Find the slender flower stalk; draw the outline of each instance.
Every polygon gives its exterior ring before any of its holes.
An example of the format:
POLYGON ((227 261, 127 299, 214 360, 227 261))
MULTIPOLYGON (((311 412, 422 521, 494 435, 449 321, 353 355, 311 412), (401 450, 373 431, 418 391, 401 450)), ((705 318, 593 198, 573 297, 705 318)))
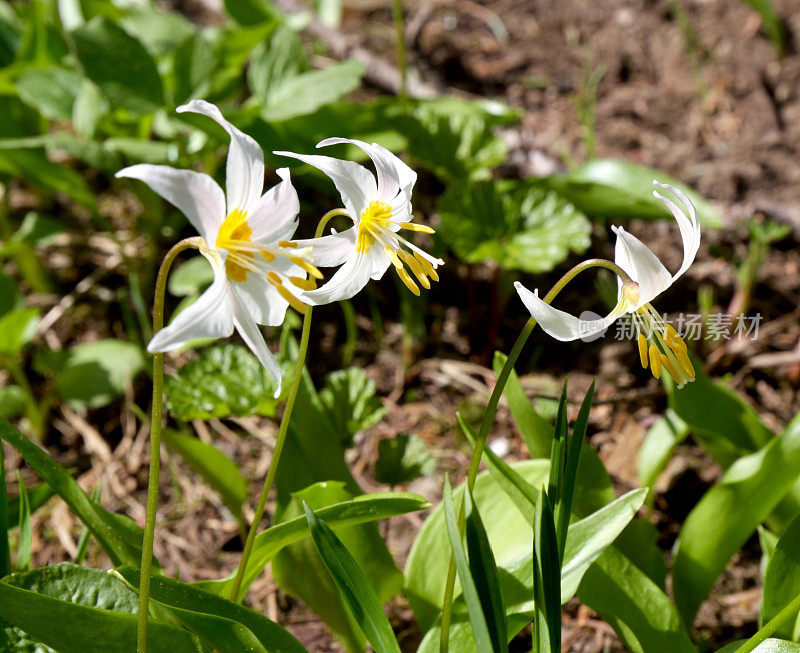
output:
MULTIPOLYGON (((282 416, 278 434, 270 463, 261 492, 254 516, 249 529, 230 595, 231 601, 238 602, 241 587, 256 535, 265 512, 269 494, 273 485, 286 438, 291 417, 302 377, 309 341, 312 309, 309 305, 304 315, 298 355, 285 408, 282 416)), ((327 213, 321 218, 316 231, 316 238, 319 238, 328 221, 337 215, 347 215, 343 209, 336 209, 327 213)))
POLYGON ((800 593, 795 598, 784 607, 776 616, 763 626, 749 639, 740 647, 737 649, 737 653, 749 653, 756 650, 759 645, 768 639, 784 624, 793 618, 796 618, 800 607, 800 593))
MULTIPOLYGON (((467 486, 471 492, 474 487, 483 453, 485 449, 498 404, 506 383, 523 348, 537 323, 537 318, 531 317, 523 327, 499 375, 488 402, 475 443, 467 475, 467 486)), ((553 301, 565 286, 583 271, 593 268, 604 268, 616 273, 623 283, 631 282, 629 275, 615 263, 602 259, 590 259, 577 265, 567 272, 551 289, 542 301, 548 305, 553 301)), ((447 653, 449 646, 449 632, 456 570, 453 556, 451 555, 443 602, 440 636, 440 653, 447 653)), ((463 531, 464 521, 464 507, 462 503, 459 515, 459 526, 463 531)))
MULTIPOLYGON (((149 605, 150 575, 152 564, 155 527, 159 485, 161 432, 162 422, 164 374, 163 373, 163 353, 158 352, 153 355, 153 390, 150 429, 150 455, 146 518, 142 548, 142 552, 138 607, 137 653, 145 653, 147 648, 147 632, 149 605)), ((202 238, 194 237, 179 242, 171 248, 165 257, 157 275, 153 311, 153 334, 157 334, 163 329, 164 315, 164 299, 168 274, 172 264, 177 255, 186 249, 203 247, 202 238)))

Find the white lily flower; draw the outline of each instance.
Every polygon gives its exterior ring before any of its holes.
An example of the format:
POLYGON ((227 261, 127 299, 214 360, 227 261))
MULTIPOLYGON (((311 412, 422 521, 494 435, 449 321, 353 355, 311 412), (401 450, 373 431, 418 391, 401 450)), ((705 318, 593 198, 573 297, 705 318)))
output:
POLYGON ((631 281, 624 283, 619 279, 618 303, 608 316, 598 320, 587 322, 551 306, 540 299, 537 290, 532 292, 516 281, 515 286, 523 302, 545 332, 558 340, 567 341, 590 337, 601 333, 623 314, 631 314, 636 331, 641 363, 646 370, 649 366, 656 379, 664 368, 680 387, 695 379, 695 372, 687 353, 687 346, 675 329, 664 321, 651 305, 652 301, 669 287, 689 268, 697 253, 700 241, 700 227, 695 208, 688 197, 677 188, 654 181, 655 185, 668 190, 681 201, 683 208, 679 208, 674 202, 655 191, 654 196, 666 204, 677 221, 684 248, 683 262, 676 274, 671 274, 649 248, 622 227, 611 227, 617 237, 615 249, 615 263, 630 276, 631 281))
POLYGON ((317 155, 304 155, 288 152, 275 152, 275 154, 292 157, 318 168, 331 178, 340 194, 349 217, 353 220, 354 226, 340 233, 332 232, 329 236, 297 242, 301 246, 313 246, 317 265, 326 267, 341 265, 329 281, 318 289, 305 293, 305 299, 311 304, 324 304, 354 296, 372 279, 380 279, 391 264, 402 281, 416 295, 420 295, 420 289, 405 267, 409 269, 421 286, 430 289, 430 279, 438 281, 436 269, 444 261, 431 256, 401 236, 398 232, 404 230, 434 233, 432 228, 412 222, 411 195, 417 175, 403 161, 382 146, 345 138, 330 138, 319 142, 317 148, 346 142, 358 146, 371 158, 376 168, 377 178, 368 170, 355 162, 317 155))
POLYGON ((269 350, 257 325, 281 325, 289 303, 302 313, 306 308, 301 300, 302 291, 316 286, 306 273, 321 279, 321 274, 313 265, 309 247, 300 247, 290 240, 296 229, 299 201, 287 168, 276 170, 282 181, 262 195, 264 180, 263 152, 256 142, 227 121, 216 106, 201 100, 193 100, 177 108, 177 112, 193 112, 208 116, 225 128, 231 139, 227 163, 226 194, 210 176, 193 170, 146 164, 135 165, 119 171, 115 176, 138 179, 145 182, 158 194, 181 210, 204 240, 199 252, 211 263, 214 273, 214 282, 196 301, 180 313, 149 342, 148 350, 152 353, 177 349, 193 339, 228 337, 236 329, 250 349, 277 380, 280 393, 281 369, 269 350))

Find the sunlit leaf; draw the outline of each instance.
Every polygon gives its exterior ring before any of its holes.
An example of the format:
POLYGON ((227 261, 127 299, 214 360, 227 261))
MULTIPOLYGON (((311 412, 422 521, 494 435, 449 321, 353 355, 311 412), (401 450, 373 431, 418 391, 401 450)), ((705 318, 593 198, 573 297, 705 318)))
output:
MULTIPOLYGON (((800 594, 800 515, 789 524, 778 540, 772 553, 763 578, 762 606, 760 620, 762 624, 766 624, 775 617, 796 597, 800 594)), ((788 616, 775 632, 775 636, 787 639, 795 639, 794 633, 797 614, 793 618, 788 616)))

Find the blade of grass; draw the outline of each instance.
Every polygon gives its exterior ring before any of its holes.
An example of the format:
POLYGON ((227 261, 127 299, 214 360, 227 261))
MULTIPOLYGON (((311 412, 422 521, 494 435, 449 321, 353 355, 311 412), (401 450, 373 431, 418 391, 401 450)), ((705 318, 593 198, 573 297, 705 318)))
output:
POLYGON ((20 517, 19 528, 19 540, 15 567, 17 571, 26 571, 30 569, 32 550, 32 533, 30 504, 26 488, 20 472, 17 471, 19 490, 19 513, 20 517))
POLYGON ((4 577, 11 572, 10 549, 8 538, 9 522, 8 498, 4 462, 4 454, 2 442, 0 440, 0 578, 4 577))

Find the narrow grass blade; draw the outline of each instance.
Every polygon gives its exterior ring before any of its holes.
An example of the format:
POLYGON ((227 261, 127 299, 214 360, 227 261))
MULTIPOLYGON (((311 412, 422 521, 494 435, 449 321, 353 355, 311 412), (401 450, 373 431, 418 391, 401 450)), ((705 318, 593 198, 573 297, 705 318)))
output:
POLYGON ((9 574, 11 570, 10 553, 10 548, 8 539, 9 521, 8 498, 4 464, 4 455, 2 441, 0 441, 0 578, 9 574))
POLYGON ((19 532, 19 542, 15 567, 17 571, 27 571, 30 567, 32 552, 32 533, 30 503, 25 485, 19 470, 17 473, 19 489, 19 513, 20 517, 19 532))
POLYGON ((304 503, 305 513, 312 539, 317 549, 353 616, 369 641, 378 653, 399 653, 400 650, 390 624, 374 591, 371 584, 352 556, 327 524, 318 518, 312 510, 304 503))
POLYGON ((538 646, 537 653, 556 653, 560 652, 561 628, 561 591, 560 560, 552 508, 546 491, 543 487, 540 500, 537 504, 534 525, 534 581, 533 585, 536 615, 534 621, 534 645, 538 646))

